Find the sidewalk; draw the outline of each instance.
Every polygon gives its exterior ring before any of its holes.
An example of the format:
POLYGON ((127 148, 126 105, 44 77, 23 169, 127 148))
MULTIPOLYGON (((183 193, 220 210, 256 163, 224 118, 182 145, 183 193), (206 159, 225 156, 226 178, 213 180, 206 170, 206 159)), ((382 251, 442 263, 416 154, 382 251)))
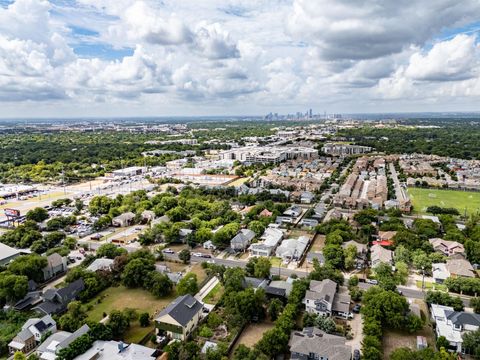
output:
POLYGON ((196 299, 200 301, 202 301, 219 282, 219 280, 215 275, 213 278, 209 280, 195 296, 196 299))

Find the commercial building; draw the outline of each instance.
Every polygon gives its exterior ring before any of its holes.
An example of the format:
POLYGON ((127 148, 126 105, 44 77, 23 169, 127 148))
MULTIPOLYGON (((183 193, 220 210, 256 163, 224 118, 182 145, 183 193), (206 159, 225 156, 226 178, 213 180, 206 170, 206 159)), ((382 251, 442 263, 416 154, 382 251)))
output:
POLYGON ((356 155, 361 154, 372 152, 372 148, 367 146, 361 146, 357 145, 328 143, 324 145, 321 149, 323 153, 336 156, 356 155))
POLYGON ((287 160, 296 159, 300 159, 307 160, 315 158, 319 155, 316 149, 304 147, 274 147, 268 146, 264 147, 250 146, 223 151, 219 155, 221 160, 236 160, 245 163, 260 163, 265 164, 272 163, 276 164, 287 160))

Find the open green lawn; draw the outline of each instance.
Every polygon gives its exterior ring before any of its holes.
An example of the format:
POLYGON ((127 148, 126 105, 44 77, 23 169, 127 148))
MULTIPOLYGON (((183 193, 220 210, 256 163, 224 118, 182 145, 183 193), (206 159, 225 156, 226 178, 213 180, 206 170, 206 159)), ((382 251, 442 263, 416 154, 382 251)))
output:
MULTIPOLYGON (((88 319, 95 321, 100 321, 103 317, 103 313, 109 314, 113 310, 122 310, 126 308, 131 308, 135 309, 140 313, 147 312, 152 316, 159 312, 171 302, 176 296, 174 292, 169 296, 159 299, 155 297, 147 291, 142 289, 129 289, 122 286, 108 288, 88 303, 94 306, 88 313, 88 319)), ((153 329, 153 323, 148 327, 144 328, 140 327, 138 321, 134 321, 125 335, 124 341, 137 343, 153 329)))
POLYGON ((223 294, 224 290, 223 286, 219 283, 207 294, 207 296, 202 301, 208 304, 216 304, 220 299, 223 294))
MULTIPOLYGON (((443 284, 438 284, 430 282, 426 282, 425 280, 424 284, 426 289, 429 290, 444 291, 448 291, 447 287, 443 284)), ((416 282, 416 286, 421 289, 422 287, 422 282, 421 280, 417 280, 416 282)))
POLYGON ((441 190, 417 188, 407 188, 414 208, 414 212, 419 213, 425 213, 427 208, 427 207, 435 205, 441 207, 458 209, 461 214, 463 214, 466 208, 468 214, 480 211, 480 192, 473 192, 454 190, 441 190))

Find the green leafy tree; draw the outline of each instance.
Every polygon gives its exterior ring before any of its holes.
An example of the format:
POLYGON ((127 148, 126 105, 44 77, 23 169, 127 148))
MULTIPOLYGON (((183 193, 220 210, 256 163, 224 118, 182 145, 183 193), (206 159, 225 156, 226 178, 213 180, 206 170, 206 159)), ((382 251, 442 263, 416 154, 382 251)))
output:
POLYGON ((27 220, 31 220, 37 222, 42 222, 47 219, 48 219, 49 215, 47 210, 41 207, 37 207, 28 211, 26 214, 26 218, 27 220))
POLYGON ((163 297, 168 295, 172 292, 173 285, 172 281, 169 279, 167 275, 163 274, 154 271, 149 274, 149 279, 146 283, 146 287, 154 296, 159 297, 163 297))
POLYGON ((272 299, 269 304, 268 309, 267 311, 269 316, 272 321, 275 321, 283 310, 283 303, 278 299, 272 299))
POLYGON ((185 264, 188 264, 190 260, 191 256, 191 254, 189 250, 187 249, 182 249, 178 255, 179 259, 185 264))
POLYGON ((149 278, 148 274, 156 269, 153 264, 143 261, 139 258, 130 261, 125 267, 122 276, 122 280, 125 286, 134 288, 135 287, 142 287, 149 278))
POLYGON ((143 312, 145 313, 140 314, 139 318, 139 322, 141 327, 148 327, 150 324, 150 317, 148 313, 147 312, 143 312))
POLYGON ((178 295, 182 295, 189 294, 193 295, 197 293, 198 291, 198 285, 197 278, 196 274, 192 273, 187 273, 178 283, 176 287, 176 288, 178 295))

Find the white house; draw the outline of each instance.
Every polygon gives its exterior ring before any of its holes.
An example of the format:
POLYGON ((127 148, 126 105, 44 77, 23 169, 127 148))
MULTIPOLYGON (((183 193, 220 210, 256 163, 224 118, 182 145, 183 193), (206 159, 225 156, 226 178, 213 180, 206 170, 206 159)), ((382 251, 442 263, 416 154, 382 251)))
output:
POLYGON ((436 331, 437 337, 444 336, 449 343, 449 348, 457 352, 461 352, 463 340, 462 337, 466 332, 477 331, 480 327, 480 314, 454 311, 452 307, 434 304, 431 304, 431 310, 432 318, 436 324, 436 331))
POLYGON ((252 256, 265 256, 267 257, 270 256, 277 246, 283 237, 283 233, 280 229, 268 227, 264 232, 260 239, 263 241, 250 245, 249 250, 252 256))

